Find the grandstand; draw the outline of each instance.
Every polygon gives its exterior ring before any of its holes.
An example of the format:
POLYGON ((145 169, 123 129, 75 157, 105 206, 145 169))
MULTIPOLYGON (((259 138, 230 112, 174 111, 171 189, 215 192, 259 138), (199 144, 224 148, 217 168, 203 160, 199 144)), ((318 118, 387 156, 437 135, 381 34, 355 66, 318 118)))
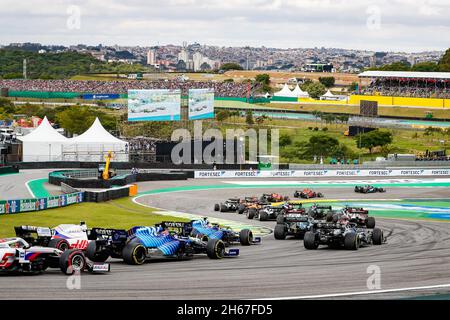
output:
POLYGON ((164 80, 152 81, 118 81, 66 80, 19 80, 0 80, 0 88, 7 88, 10 96, 32 97, 43 98, 74 98, 79 97, 83 94, 119 94, 123 95, 127 94, 128 90, 137 89, 181 89, 182 95, 188 95, 189 89, 213 88, 217 97, 235 97, 244 98, 249 97, 255 88, 251 88, 247 83, 231 82, 197 81, 164 80), (42 97, 36 95, 37 92, 42 93, 42 97))
POLYGON ((413 72, 391 71, 367 71, 358 75, 361 82, 364 79, 371 79, 370 84, 361 92, 363 95, 401 97, 418 98, 450 99, 450 73, 446 72, 413 72))

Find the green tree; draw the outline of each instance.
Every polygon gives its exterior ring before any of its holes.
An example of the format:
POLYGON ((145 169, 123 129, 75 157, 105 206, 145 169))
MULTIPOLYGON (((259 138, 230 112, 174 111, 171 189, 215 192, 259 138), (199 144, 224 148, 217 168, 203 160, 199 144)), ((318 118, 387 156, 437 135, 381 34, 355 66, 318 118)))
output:
POLYGON ((283 132, 280 136, 279 141, 279 146, 281 147, 285 147, 292 144, 292 139, 291 135, 284 133, 283 132))
POLYGON ((251 110, 248 110, 246 113, 246 122, 248 125, 252 125, 254 124, 253 113, 251 110))
POLYGON ((307 92, 313 98, 317 99, 324 94, 325 94, 326 90, 325 86, 319 82, 306 82, 308 83, 304 83, 301 87, 301 89, 307 92))
POLYGON ((232 70, 243 70, 243 67, 237 63, 225 63, 221 65, 221 70, 227 71, 232 70))
POLYGON ((319 156, 327 157, 333 155, 339 146, 339 141, 335 138, 331 137, 327 135, 315 135, 310 138, 308 143, 305 145, 303 153, 304 157, 319 156))
POLYGON ((222 122, 226 121, 230 116, 230 112, 227 110, 220 110, 216 115, 216 117, 217 121, 222 122))
POLYGON ((448 49, 445 53, 441 59, 438 64, 440 72, 450 72, 450 49, 448 49))
POLYGON ((323 84, 326 88, 330 88, 334 86, 335 84, 335 78, 333 77, 319 77, 319 82, 323 84))
POLYGON ((382 147, 389 144, 393 142, 392 134, 391 132, 378 130, 375 130, 370 132, 359 135, 355 138, 357 147, 361 149, 364 148, 368 149, 371 154, 374 147, 382 147))
POLYGON ((258 74, 257 76, 256 74, 255 81, 257 82, 266 85, 270 85, 270 75, 268 74, 258 74))
POLYGON ((439 71, 439 67, 437 63, 433 62, 421 62, 423 63, 418 63, 414 65, 411 69, 411 71, 418 72, 437 72, 439 71))

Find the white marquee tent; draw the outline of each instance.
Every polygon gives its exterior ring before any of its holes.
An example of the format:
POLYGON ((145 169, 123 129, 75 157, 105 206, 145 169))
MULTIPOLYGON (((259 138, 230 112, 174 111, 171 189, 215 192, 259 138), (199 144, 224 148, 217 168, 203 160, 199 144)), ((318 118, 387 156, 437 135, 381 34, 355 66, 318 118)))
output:
POLYGON ((309 94, 301 89, 298 84, 297 84, 293 91, 292 91, 295 95, 297 97, 310 97, 309 94))
POLYGON ((39 126, 28 134, 24 136, 17 137, 18 140, 22 141, 22 162, 35 162, 58 161, 62 161, 62 153, 63 147, 68 143, 68 139, 56 131, 51 125, 46 116, 44 118, 39 126))
POLYGON ((297 97, 297 95, 289 89, 288 85, 286 84, 285 84, 282 90, 279 91, 275 93, 274 92, 274 96, 281 97, 297 97))
POLYGON ((99 119, 97 117, 91 127, 84 133, 78 136, 68 140, 68 142, 63 149, 63 153, 64 161, 105 162, 105 157, 109 151, 113 151, 113 161, 118 162, 126 162, 129 160, 128 153, 128 142, 119 139, 110 134, 101 124, 99 119))

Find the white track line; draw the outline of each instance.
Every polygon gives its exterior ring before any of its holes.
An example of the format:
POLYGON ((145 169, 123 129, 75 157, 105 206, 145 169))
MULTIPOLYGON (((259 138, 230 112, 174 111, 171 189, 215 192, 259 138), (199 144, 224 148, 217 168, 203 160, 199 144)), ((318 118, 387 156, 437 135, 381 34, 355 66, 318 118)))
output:
POLYGON ((25 185, 32 198, 36 198, 35 194, 34 194, 29 186, 29 182, 31 182, 37 180, 41 180, 39 179, 34 179, 32 180, 27 180, 29 181, 25 182, 25 185))
POLYGON ((316 299, 333 298, 349 296, 368 295, 384 293, 391 293, 409 291, 414 291, 434 289, 445 288, 450 288, 450 284, 443 284, 441 285, 437 285, 418 287, 403 288, 393 289, 380 290, 364 291, 357 292, 339 293, 318 295, 300 296, 283 297, 275 298, 271 298, 251 299, 254 300, 289 300, 312 299, 316 299))

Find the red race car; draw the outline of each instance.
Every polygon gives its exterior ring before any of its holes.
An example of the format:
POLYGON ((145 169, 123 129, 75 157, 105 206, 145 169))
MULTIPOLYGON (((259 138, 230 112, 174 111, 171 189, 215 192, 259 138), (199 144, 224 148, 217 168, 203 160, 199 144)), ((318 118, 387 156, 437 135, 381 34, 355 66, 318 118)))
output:
POLYGON ((305 189, 301 191, 295 191, 294 193, 294 197, 297 198, 303 198, 307 199, 312 198, 321 198, 325 196, 322 193, 313 191, 314 190, 309 189, 305 189))

